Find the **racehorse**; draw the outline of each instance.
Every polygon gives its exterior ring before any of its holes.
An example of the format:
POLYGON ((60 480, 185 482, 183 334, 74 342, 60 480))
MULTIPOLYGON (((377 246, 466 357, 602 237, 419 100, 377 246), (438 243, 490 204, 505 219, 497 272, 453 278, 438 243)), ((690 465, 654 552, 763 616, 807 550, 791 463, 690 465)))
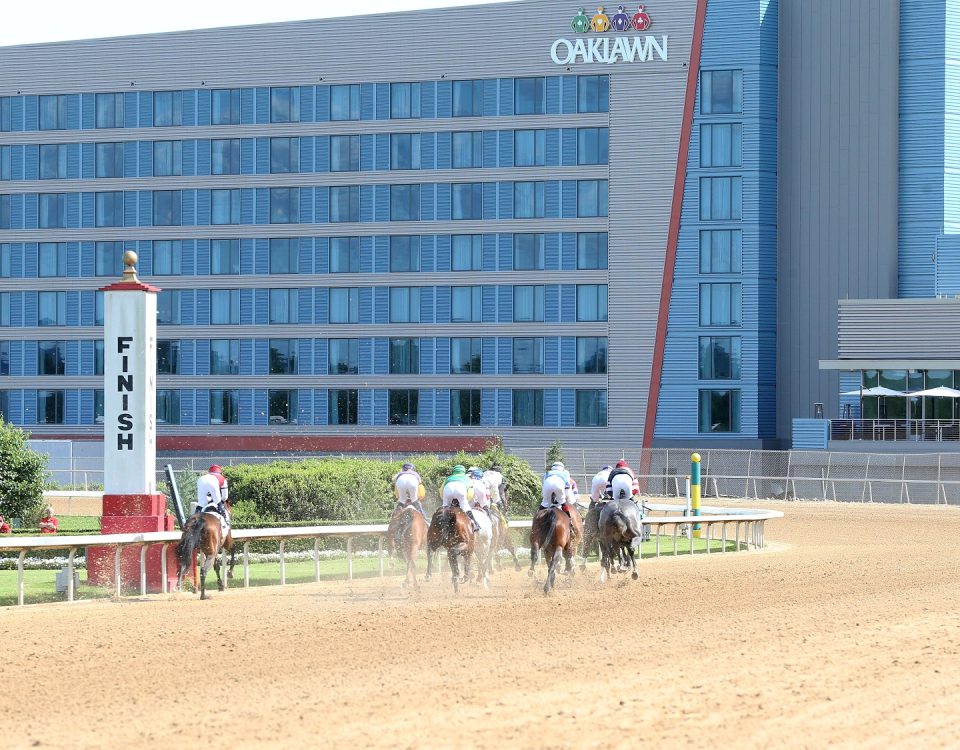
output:
POLYGON ((600 514, 606 503, 606 500, 599 502, 595 500, 591 500, 588 510, 583 522, 583 557, 581 565, 581 571, 586 570, 586 559, 598 546, 600 514))
POLYGON ((427 524, 422 514, 412 507, 408 505, 396 511, 391 519, 387 533, 388 552, 391 557, 402 555, 407 564, 406 577, 404 583, 405 587, 410 585, 411 581, 415 590, 419 591, 419 583, 416 572, 416 557, 426 541, 428 532, 427 524))
POLYGON ((638 577, 635 555, 640 549, 643 534, 641 513, 636 503, 628 499, 616 499, 608 502, 601 511, 599 524, 600 532, 601 564, 601 582, 605 581, 607 576, 611 574, 615 556, 619 561, 628 555, 632 569, 632 577, 635 581, 638 577))
MULTIPOLYGON (((204 512, 190 516, 184 526, 181 539, 176 548, 178 563, 177 582, 176 589, 180 590, 185 573, 193 564, 195 550, 200 552, 200 600, 206 599, 205 578, 211 566, 215 569, 218 583, 218 590, 222 591, 226 588, 220 572, 220 553, 224 550, 229 550, 231 554, 227 579, 232 578, 235 561, 235 552, 232 534, 229 529, 224 537, 219 514, 204 512)), ((229 516, 230 508, 230 501, 223 501, 229 516)))
POLYGON ((557 569, 562 555, 566 562, 565 572, 574 575, 573 558, 577 551, 582 534, 582 521, 578 511, 571 504, 569 517, 559 506, 542 509, 538 512, 533 521, 530 538, 531 548, 531 564, 527 575, 532 576, 537 562, 539 549, 543 549, 544 558, 548 565, 548 572, 544 587, 544 594, 548 594, 554 586, 557 569))
POLYGON ((482 584, 484 588, 488 588, 489 576, 493 571, 492 560, 496 550, 498 529, 490 515, 484 509, 474 508, 473 515, 479 529, 474 534, 474 555, 476 559, 478 573, 477 578, 477 583, 482 584))
POLYGON ((474 535, 470 521, 466 514, 457 507, 439 507, 432 518, 427 536, 427 550, 428 564, 425 579, 430 580, 432 576, 434 555, 440 547, 446 548, 452 573, 452 580, 455 592, 459 592, 459 586, 461 582, 457 558, 462 555, 464 567, 462 582, 466 582, 469 575, 469 563, 474 550, 474 535))
POLYGON ((492 505, 492 511, 494 518, 494 526, 497 533, 495 538, 493 556, 496 561, 497 569, 502 571, 502 566, 498 553, 501 550, 505 549, 509 552, 513 559, 516 571, 521 570, 521 566, 517 557, 515 546, 512 539, 506 517, 499 505, 492 505))

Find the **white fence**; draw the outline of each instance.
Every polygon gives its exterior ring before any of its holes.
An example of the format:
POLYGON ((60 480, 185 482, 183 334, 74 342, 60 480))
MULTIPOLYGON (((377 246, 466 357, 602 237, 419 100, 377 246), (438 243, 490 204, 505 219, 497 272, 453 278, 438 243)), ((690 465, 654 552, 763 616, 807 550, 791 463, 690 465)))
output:
MULTIPOLYGON (((12 537, 0 538, 0 553, 18 553, 18 604, 23 606, 25 598, 24 563, 28 551, 67 549, 67 602, 75 599, 74 583, 75 557, 78 549, 90 547, 113 547, 115 556, 114 594, 118 599, 123 595, 120 568, 121 549, 136 546, 140 551, 140 595, 147 594, 146 554, 149 548, 160 544, 162 592, 167 594, 166 550, 180 540, 180 532, 151 532, 138 534, 12 537)), ((655 556, 661 556, 661 538, 664 527, 672 527, 673 555, 678 554, 677 540, 681 527, 697 524, 705 528, 706 553, 711 554, 711 541, 722 541, 721 552, 727 552, 728 541, 735 541, 735 550, 765 547, 765 521, 784 516, 779 511, 702 507, 702 516, 646 516, 644 526, 653 527, 655 539, 655 556), (734 536, 728 536, 728 526, 734 526, 734 536), (719 537, 714 532, 717 525, 721 527, 719 537)), ((313 556, 315 581, 320 581, 320 538, 343 538, 346 543, 347 579, 353 579, 353 539, 365 537, 377 537, 380 575, 384 575, 383 541, 387 530, 387 524, 375 524, 239 530, 233 532, 234 541, 242 543, 243 583, 245 588, 250 586, 249 544, 253 541, 279 541, 280 586, 286 584, 285 543, 294 539, 314 539, 313 556)), ((685 506, 665 504, 647 505, 654 512, 682 513, 685 506)), ((531 520, 509 521, 510 528, 517 529, 531 528, 531 520)), ((694 554, 694 546, 691 542, 688 554, 694 554)))

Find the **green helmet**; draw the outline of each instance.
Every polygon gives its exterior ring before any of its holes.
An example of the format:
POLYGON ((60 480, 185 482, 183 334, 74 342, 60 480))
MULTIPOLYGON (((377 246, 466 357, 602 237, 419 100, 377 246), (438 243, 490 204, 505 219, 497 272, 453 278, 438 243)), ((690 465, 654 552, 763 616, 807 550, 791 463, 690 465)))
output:
POLYGON ((458 464, 453 467, 452 474, 466 474, 466 468, 462 465, 458 464))

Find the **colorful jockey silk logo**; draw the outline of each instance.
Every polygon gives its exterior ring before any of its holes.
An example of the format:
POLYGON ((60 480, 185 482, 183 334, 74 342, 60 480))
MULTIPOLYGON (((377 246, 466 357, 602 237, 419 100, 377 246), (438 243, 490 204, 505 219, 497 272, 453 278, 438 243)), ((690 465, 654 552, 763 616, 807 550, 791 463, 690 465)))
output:
POLYGON ((577 13, 571 21, 571 30, 575 33, 582 34, 591 31, 598 33, 603 33, 612 29, 619 32, 634 31, 646 31, 651 27, 652 21, 644 5, 639 5, 637 12, 631 17, 627 13, 624 5, 618 5, 616 13, 611 17, 606 14, 604 6, 598 6, 596 14, 591 17, 587 16, 583 7, 579 7, 577 13))

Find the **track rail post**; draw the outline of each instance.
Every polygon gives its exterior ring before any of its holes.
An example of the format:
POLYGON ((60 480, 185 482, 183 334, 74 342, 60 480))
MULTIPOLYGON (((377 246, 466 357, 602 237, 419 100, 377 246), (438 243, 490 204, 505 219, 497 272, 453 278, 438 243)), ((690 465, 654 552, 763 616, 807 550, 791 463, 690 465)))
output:
POLYGON ((76 550, 76 548, 72 547, 68 550, 67 567, 68 571, 67 594, 68 603, 74 601, 75 596, 74 577, 75 564, 74 561, 76 550))

